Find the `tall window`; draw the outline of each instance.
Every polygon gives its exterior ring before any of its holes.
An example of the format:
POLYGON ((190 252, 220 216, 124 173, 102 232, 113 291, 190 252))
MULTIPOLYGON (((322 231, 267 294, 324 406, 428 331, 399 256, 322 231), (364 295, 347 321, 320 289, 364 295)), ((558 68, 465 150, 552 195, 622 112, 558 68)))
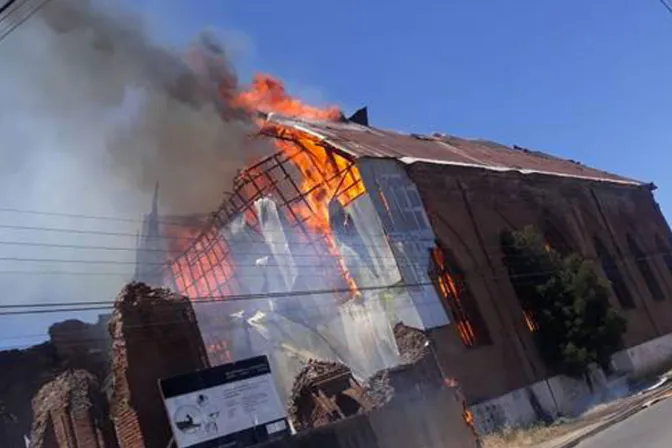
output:
POLYGON ((672 273, 672 252, 670 252, 669 245, 666 245, 660 235, 656 235, 655 239, 656 243, 656 247, 659 254, 662 258, 669 272, 672 273))
POLYGON ((442 299, 450 311, 460 337, 465 347, 472 348, 483 345, 488 345, 492 343, 491 337, 476 301, 467 286, 463 273, 457 264, 451 251, 436 246, 431 252, 430 274, 442 299))
POLYGON ((634 301, 619 267, 615 260, 598 237, 594 237, 594 246, 603 269, 608 280, 610 281, 612 289, 621 307, 625 309, 631 309, 635 307, 634 301))
POLYGON ((629 233, 626 237, 630 253, 634 258, 635 263, 642 276, 643 277, 654 301, 661 301, 665 299, 664 294, 649 263, 648 258, 629 233))
POLYGON ((570 246, 562 232, 552 223, 550 219, 546 219, 543 226, 544 236, 547 246, 553 249, 562 255, 565 256, 569 254, 571 250, 570 246))

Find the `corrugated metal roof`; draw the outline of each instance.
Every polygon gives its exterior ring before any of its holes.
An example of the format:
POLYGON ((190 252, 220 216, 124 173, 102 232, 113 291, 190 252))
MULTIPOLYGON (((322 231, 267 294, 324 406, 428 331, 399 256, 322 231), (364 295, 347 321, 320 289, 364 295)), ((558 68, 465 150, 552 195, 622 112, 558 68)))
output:
POLYGON ((485 140, 472 140, 444 135, 425 136, 413 134, 409 135, 365 126, 350 122, 318 122, 289 119, 275 115, 268 118, 273 122, 303 130, 329 142, 333 146, 355 157, 395 158, 405 163, 422 162, 463 166, 501 171, 517 171, 523 173, 533 173, 637 185, 644 185, 642 182, 588 167, 573 161, 559 158, 536 151, 509 147, 485 140))

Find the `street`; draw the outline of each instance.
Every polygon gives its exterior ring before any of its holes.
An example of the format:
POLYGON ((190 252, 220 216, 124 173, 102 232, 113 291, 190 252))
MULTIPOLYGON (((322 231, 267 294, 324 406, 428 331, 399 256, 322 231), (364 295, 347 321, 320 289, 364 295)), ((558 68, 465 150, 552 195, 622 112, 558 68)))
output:
POLYGON ((635 447, 648 448, 660 448, 672 446, 672 426, 669 421, 672 413, 672 400, 668 399, 651 407, 589 439, 577 446, 581 448, 631 448, 635 447))

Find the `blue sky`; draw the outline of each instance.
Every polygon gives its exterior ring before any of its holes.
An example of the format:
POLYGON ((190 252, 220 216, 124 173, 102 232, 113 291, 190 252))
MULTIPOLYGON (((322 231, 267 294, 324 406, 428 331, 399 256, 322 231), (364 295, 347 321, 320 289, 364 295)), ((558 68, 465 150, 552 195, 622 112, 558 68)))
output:
POLYGON ((145 0, 135 4, 157 35, 177 45, 187 42, 200 28, 209 27, 230 38, 241 78, 246 80, 255 69, 275 73, 308 99, 334 102, 349 110, 367 104, 373 125, 406 131, 425 132, 440 131, 466 137, 481 137, 546 151, 594 166, 656 183, 660 188, 657 197, 669 217, 672 207, 672 181, 667 174, 672 140, 672 51, 672 17, 657 0, 473 1, 426 1, 402 2, 371 0, 364 2, 269 1, 183 0, 145 0))

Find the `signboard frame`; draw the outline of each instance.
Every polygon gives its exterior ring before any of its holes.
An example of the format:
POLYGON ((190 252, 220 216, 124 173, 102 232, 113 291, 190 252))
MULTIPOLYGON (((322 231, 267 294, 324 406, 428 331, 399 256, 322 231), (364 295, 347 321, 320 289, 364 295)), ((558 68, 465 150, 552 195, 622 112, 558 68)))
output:
POLYGON ((280 400, 267 356, 263 355, 239 361, 167 378, 159 379, 158 383, 174 438, 175 445, 179 448, 245 448, 268 441, 286 437, 291 434, 286 411, 280 400))

